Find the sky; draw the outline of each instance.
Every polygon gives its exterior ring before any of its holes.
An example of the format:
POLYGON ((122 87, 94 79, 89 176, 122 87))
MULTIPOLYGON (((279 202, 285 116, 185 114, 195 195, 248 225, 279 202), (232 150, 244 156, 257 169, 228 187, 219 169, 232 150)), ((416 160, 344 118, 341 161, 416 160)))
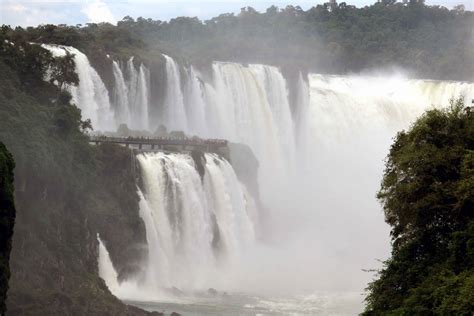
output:
MULTIPOLYGON (((238 13, 242 7, 250 6, 261 12, 272 5, 283 7, 288 5, 301 6, 304 10, 321 3, 327 2, 327 0, 295 0, 291 1, 285 0, 176 0, 42 0, 0 0, 0 25, 5 24, 13 26, 34 26, 47 23, 54 24, 67 24, 72 25, 90 23, 107 22, 114 23, 128 15, 134 18, 141 17, 164 21, 179 16, 195 16, 203 20, 209 19, 222 13, 227 13, 231 12, 238 13)), ((426 0, 427 5, 440 5, 451 8, 458 4, 464 4, 467 9, 472 10, 474 6, 474 0, 426 0)), ((377 0, 346 0, 346 3, 359 7, 372 4, 377 0)))

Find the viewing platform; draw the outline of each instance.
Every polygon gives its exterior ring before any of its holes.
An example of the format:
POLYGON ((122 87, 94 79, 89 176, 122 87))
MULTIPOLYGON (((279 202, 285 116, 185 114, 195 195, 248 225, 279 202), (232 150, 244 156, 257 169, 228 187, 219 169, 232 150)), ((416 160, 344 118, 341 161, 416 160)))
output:
POLYGON ((206 152, 218 152, 222 149, 227 147, 228 143, 227 140, 219 139, 202 139, 195 137, 191 138, 185 137, 123 137, 101 136, 89 136, 89 142, 94 144, 111 143, 125 146, 128 148, 132 148, 138 151, 185 151, 200 150, 206 152))

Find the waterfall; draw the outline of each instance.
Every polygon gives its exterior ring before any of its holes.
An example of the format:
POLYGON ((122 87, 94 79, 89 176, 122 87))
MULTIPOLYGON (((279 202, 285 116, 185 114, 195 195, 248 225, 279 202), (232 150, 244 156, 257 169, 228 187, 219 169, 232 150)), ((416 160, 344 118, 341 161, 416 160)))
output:
POLYGON ((97 238, 99 245, 98 252, 99 250, 98 261, 98 269, 99 275, 105 282, 110 291, 114 294, 117 295, 119 287, 118 281, 118 275, 114 267, 110 258, 109 253, 101 239, 98 233, 97 238))
POLYGON ((195 168, 194 161, 189 155, 181 154, 150 153, 138 155, 143 181, 143 193, 141 190, 140 214, 145 223, 149 253, 145 280, 137 287, 156 294, 160 289, 175 287, 182 289, 203 289, 217 285, 216 276, 220 270, 235 257, 242 256, 247 245, 253 242, 255 234, 252 218, 255 218, 256 212, 250 197, 239 182, 230 164, 225 160, 213 154, 205 154, 205 173, 203 181, 195 168))
POLYGON ((209 137, 210 135, 206 115, 206 102, 204 99, 204 94, 205 84, 200 73, 191 66, 187 71, 184 95, 184 99, 186 111, 189 118, 189 125, 187 129, 191 134, 198 135, 205 137, 209 137))
POLYGON ((305 159, 307 156, 307 152, 308 142, 311 136, 306 132, 308 131, 309 111, 309 103, 310 99, 309 86, 308 82, 304 78, 300 71, 298 77, 296 96, 296 115, 295 132, 297 152, 300 157, 301 161, 304 167, 309 162, 305 159))
POLYGON ((123 124, 121 123, 130 124, 131 122, 131 116, 129 107, 128 96, 128 89, 121 69, 117 61, 113 61, 113 70, 114 78, 115 82, 113 103, 115 104, 115 119, 118 124, 123 124))
POLYGON ((369 130, 383 130, 393 135, 397 131, 407 127, 428 108, 440 108, 448 106, 450 98, 456 98, 463 94, 467 103, 473 96, 473 84, 468 83, 421 80, 412 80, 399 77, 333 76, 311 74, 309 78, 310 90, 310 110, 307 121, 309 133, 322 142, 344 141, 347 137, 358 137, 369 130))
POLYGON ((136 122, 136 126, 140 126, 143 129, 149 129, 149 121, 148 117, 149 105, 149 91, 148 86, 149 88, 150 75, 148 70, 142 63, 139 68, 137 88, 137 94, 135 106, 136 111, 134 111, 137 115, 136 122))
POLYGON ((184 103, 183 91, 182 91, 180 71, 177 63, 170 57, 166 55, 162 55, 165 59, 166 63, 167 84, 165 104, 164 108, 166 121, 164 122, 169 131, 177 130, 184 131, 188 131, 188 123, 184 103))
POLYGON ((127 62, 124 71, 119 67, 115 67, 116 62, 114 62, 115 89, 118 90, 123 89, 123 95, 120 100, 124 100, 116 104, 116 107, 121 108, 124 103, 126 108, 122 112, 129 114, 126 116, 122 116, 122 120, 117 122, 116 124, 125 123, 132 129, 144 130, 149 129, 150 125, 149 116, 150 92, 150 72, 142 62, 137 69, 134 63, 134 57, 131 57, 127 62), (123 75, 125 72, 126 76, 123 75))
POLYGON ((246 67, 242 65, 233 63, 213 63, 213 85, 206 85, 206 91, 208 110, 212 134, 237 142, 245 143, 250 146, 260 161, 266 161, 261 165, 258 177, 261 188, 261 193, 264 200, 271 200, 275 194, 284 194, 281 184, 286 181, 290 170, 294 167, 293 161, 295 150, 294 145, 295 141, 293 121, 289 107, 288 94, 286 83, 278 68, 264 65, 250 65, 246 67))
POLYGON ((176 63, 166 55, 168 82, 166 104, 167 111, 174 109, 168 117, 166 125, 181 129, 190 134, 195 134, 206 137, 218 137, 247 144, 251 147, 261 161, 266 161, 261 167, 260 181, 263 188, 262 192, 268 196, 274 193, 276 189, 286 177, 288 170, 294 167, 295 142, 294 125, 290 110, 287 84, 278 68, 264 65, 251 65, 247 67, 239 64, 217 62, 212 64, 212 80, 205 81, 197 70, 191 67, 185 73, 184 88, 180 89, 181 85, 176 63), (176 123, 180 117, 187 119, 176 123))
POLYGON ((138 77, 138 73, 133 62, 134 58, 132 55, 127 62, 126 67, 127 78, 128 96, 128 106, 131 113, 128 123, 131 128, 137 128, 136 123, 137 123, 136 119, 138 111, 135 110, 135 106, 137 98, 138 84, 139 82, 138 77))
POLYGON ((66 51, 74 55, 74 60, 76 64, 76 69, 79 79, 79 85, 68 87, 73 97, 73 101, 82 111, 82 115, 83 119, 90 119, 94 128, 98 130, 110 130, 115 128, 113 111, 110 105, 109 94, 107 89, 97 72, 90 64, 87 56, 75 48, 66 46, 42 44, 42 47, 49 50, 55 56, 65 56, 66 51))

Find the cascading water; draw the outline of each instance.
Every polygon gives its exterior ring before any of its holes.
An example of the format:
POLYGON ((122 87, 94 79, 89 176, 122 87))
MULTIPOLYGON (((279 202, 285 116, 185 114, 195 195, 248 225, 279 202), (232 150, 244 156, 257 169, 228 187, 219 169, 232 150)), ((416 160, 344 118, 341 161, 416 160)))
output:
POLYGON ((170 57, 166 55, 162 55, 165 59, 166 63, 167 84, 165 104, 164 108, 165 108, 164 122, 170 131, 179 130, 183 131, 188 130, 188 122, 184 104, 184 100, 181 83, 179 67, 175 61, 170 57))
POLYGON ((99 243, 98 252, 99 252, 98 259, 98 269, 99 275, 105 282, 112 293, 117 294, 117 290, 119 289, 118 279, 118 275, 114 267, 110 258, 109 253, 99 235, 97 235, 98 245, 99 243))
POLYGON ((187 130, 192 134, 200 135, 202 137, 206 137, 210 136, 206 114, 206 104, 204 97, 205 82, 201 78, 200 73, 195 70, 192 65, 187 72, 187 76, 188 80, 186 80, 184 98, 187 115, 186 116, 190 118, 187 130))
POLYGON ((203 182, 194 166, 194 162, 189 155, 179 154, 167 155, 162 153, 138 155, 141 168, 144 189, 141 210, 141 214, 147 228, 147 238, 151 245, 147 271, 150 275, 147 279, 148 285, 155 289, 174 286, 184 289, 201 289, 215 286, 215 277, 220 265, 225 266, 227 259, 232 256, 238 256, 244 246, 254 239, 254 229, 249 213, 255 211, 250 209, 249 196, 246 196, 229 163, 215 155, 206 154, 206 171, 203 182))
POLYGON ((137 85, 139 82, 138 77, 138 73, 135 67, 134 62, 134 58, 133 56, 129 58, 126 64, 127 83, 128 91, 128 107, 131 113, 129 117, 128 122, 132 128, 136 128, 135 121, 131 116, 136 117, 136 113, 133 113, 133 105, 135 104, 137 97, 138 86, 137 85))
POLYGON ((134 63, 134 56, 127 61, 124 72, 116 61, 113 61, 113 70, 115 83, 114 90, 114 104, 116 111, 115 121, 117 126, 124 123, 129 127, 133 129, 145 130, 149 129, 150 79, 150 73, 143 63, 139 64, 138 71, 134 63))
POLYGON ((128 96, 128 90, 122 71, 118 62, 113 61, 113 71, 115 83, 114 90, 114 94, 113 102, 115 105, 115 119, 118 124, 123 124, 121 123, 130 124, 131 122, 131 116, 129 107, 128 96))
MULTIPOLYGON (((174 287, 186 290, 198 290, 226 285, 225 272, 233 268, 233 263, 244 255, 247 247, 255 241, 255 223, 257 215, 253 200, 239 181, 231 165, 224 159, 214 154, 205 154, 205 173, 202 179, 196 169, 194 160, 187 154, 167 154, 159 152, 143 154, 137 156, 140 165, 143 187, 140 191, 140 215, 145 224, 149 255, 142 274, 134 280, 126 281, 116 288, 116 280, 109 286, 114 293, 124 298, 136 298, 137 293, 149 299, 158 299, 164 290, 174 287)), ((111 276, 106 254, 103 250, 99 261, 103 277, 107 282, 111 276)))
POLYGON ((75 48, 66 46, 42 44, 42 47, 49 50, 55 56, 66 56, 66 51, 74 55, 74 60, 76 64, 76 69, 79 79, 79 85, 68 87, 73 97, 73 101, 82 111, 83 118, 90 119, 94 128, 98 130, 109 130, 115 128, 113 120, 114 114, 110 105, 109 94, 103 82, 97 72, 90 64, 87 56, 75 48))
POLYGON ((149 106, 149 90, 148 88, 150 79, 150 75, 148 70, 142 63, 139 68, 137 87, 138 86, 137 92, 137 96, 135 106, 136 110, 134 112, 138 114, 136 120, 138 123, 137 125, 142 127, 144 129, 149 129, 149 120, 148 116, 149 106))
POLYGON ((295 141, 293 121, 290 110, 286 83, 279 70, 275 67, 260 65, 250 65, 246 68, 242 65, 233 63, 213 63, 213 82, 204 83, 201 78, 194 79, 192 71, 185 82, 202 82, 196 87, 202 90, 186 99, 204 98, 194 104, 205 104, 204 119, 201 114, 196 118, 200 121, 196 122, 194 116, 188 115, 189 126, 200 126, 202 121, 206 121, 206 130, 197 130, 197 135, 206 135, 228 139, 232 141, 248 144, 256 154, 260 161, 266 161, 260 167, 259 181, 261 186, 264 199, 271 199, 271 195, 277 192, 283 193, 280 186, 287 177, 290 169, 294 168, 295 141))

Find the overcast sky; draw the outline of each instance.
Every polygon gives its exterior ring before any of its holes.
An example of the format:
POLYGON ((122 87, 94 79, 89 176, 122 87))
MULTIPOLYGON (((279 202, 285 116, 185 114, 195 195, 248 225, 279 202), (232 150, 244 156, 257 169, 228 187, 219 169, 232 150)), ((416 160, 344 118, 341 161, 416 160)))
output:
MULTIPOLYGON (((141 16, 147 18, 166 20, 179 16, 196 16, 204 21, 221 13, 239 12, 241 7, 250 6, 262 12, 271 5, 276 5, 282 8, 289 4, 301 6, 305 10, 320 3, 327 2, 327 0, 318 0, 314 1, 302 0, 287 1, 283 0, 250 0, 244 1, 238 0, 149 0, 18 0, 0 0, 0 24, 7 24, 13 26, 33 26, 46 23, 75 25, 90 22, 109 22, 113 23, 127 15, 137 18, 141 16)), ((428 5, 441 5, 451 8, 455 5, 462 3, 472 11, 474 0, 425 0, 428 5)), ((359 7, 372 4, 376 0, 348 0, 347 3, 355 5, 359 7)))

